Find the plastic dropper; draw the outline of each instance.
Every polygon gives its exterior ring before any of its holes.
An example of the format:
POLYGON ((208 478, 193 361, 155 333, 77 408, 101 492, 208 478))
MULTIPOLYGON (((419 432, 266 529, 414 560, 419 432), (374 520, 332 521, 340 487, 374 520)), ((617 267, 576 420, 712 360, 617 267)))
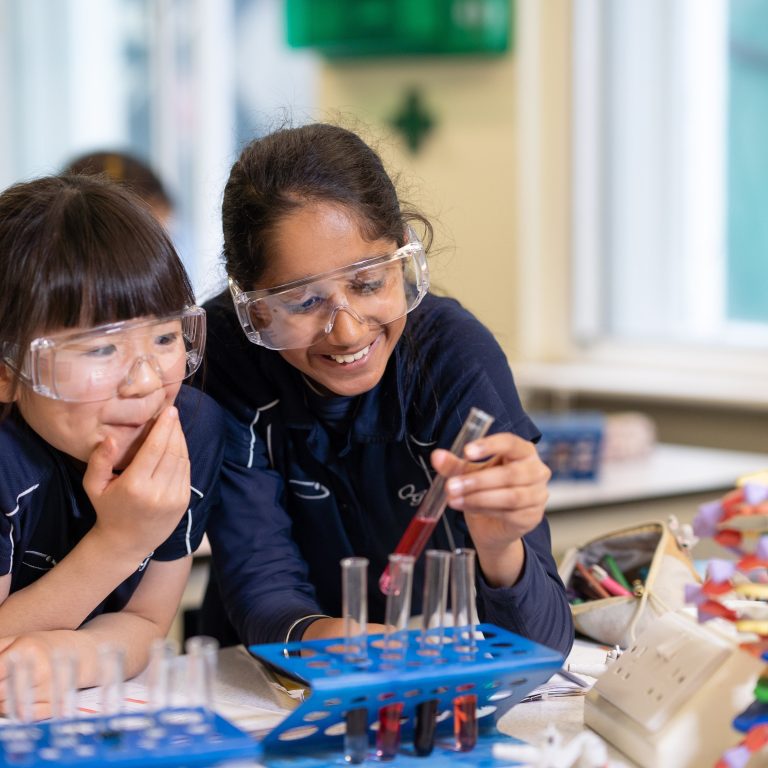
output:
MULTIPOLYGON (((416 561, 420 556, 447 505, 447 498, 445 490, 446 477, 438 474, 434 479, 424 499, 395 549, 395 554, 405 554, 413 556, 416 561)), ((480 409, 472 408, 451 447, 450 452, 461 459, 464 460, 464 448, 467 444, 484 436, 495 419, 480 409)), ((389 593, 391 582, 388 566, 382 574, 379 581, 379 587, 385 595, 389 593)))

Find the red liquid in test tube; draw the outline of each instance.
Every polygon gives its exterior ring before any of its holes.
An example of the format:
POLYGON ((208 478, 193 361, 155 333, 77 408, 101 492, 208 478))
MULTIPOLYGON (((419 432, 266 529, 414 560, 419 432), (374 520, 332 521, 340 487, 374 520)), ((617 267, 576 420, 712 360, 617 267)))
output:
MULTIPOLYGON (((426 495, 395 549, 395 554, 406 554, 418 559, 443 513, 447 504, 445 489, 446 478, 438 474, 434 479, 426 495)), ((451 453, 460 458, 464 459, 464 448, 467 444, 484 436, 493 422, 493 417, 476 408, 472 408, 450 449, 451 453)), ((380 576, 379 585, 383 594, 389 594, 391 583, 388 566, 380 576)))
POLYGON ((476 710, 477 698, 476 694, 466 694, 455 698, 453 703, 454 711, 454 730, 455 748, 459 751, 471 751, 477 743, 478 731, 478 724, 476 716, 476 710))

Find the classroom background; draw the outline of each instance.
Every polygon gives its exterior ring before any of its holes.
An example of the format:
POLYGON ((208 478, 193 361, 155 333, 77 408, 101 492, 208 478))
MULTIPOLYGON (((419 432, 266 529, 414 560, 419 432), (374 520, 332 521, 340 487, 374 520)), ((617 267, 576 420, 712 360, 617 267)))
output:
POLYGON ((175 204, 171 229, 202 302, 222 285, 219 208, 226 173, 244 142, 289 121, 338 120, 372 140, 397 176, 403 197, 420 205, 436 224, 436 243, 430 266, 436 288, 457 297, 490 327, 506 351, 529 410, 539 414, 585 411, 606 415, 635 411, 647 418, 636 452, 653 442, 761 454, 768 441, 768 305, 763 290, 768 227, 768 141, 768 3, 757 0, 602 0, 313 0, 0 0, 0 186, 58 170, 79 153, 102 149, 124 149, 146 160, 162 178, 175 204))

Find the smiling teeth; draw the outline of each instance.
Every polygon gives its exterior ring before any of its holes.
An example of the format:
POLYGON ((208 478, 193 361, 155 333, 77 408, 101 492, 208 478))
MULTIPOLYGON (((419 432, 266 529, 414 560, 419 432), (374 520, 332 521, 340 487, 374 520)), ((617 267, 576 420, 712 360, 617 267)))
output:
POLYGON ((361 359, 367 355, 370 350, 370 345, 369 345, 354 354, 340 355, 329 355, 330 358, 339 363, 351 363, 361 359))

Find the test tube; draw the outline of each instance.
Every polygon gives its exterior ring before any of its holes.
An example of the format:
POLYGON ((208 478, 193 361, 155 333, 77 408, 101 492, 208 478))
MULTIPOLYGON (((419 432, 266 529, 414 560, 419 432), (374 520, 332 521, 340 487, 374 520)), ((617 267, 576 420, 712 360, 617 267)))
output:
POLYGON ((200 707, 208 714, 212 713, 214 708, 214 688, 216 676, 219 643, 215 638, 201 635, 189 638, 185 644, 189 704, 194 707, 200 707))
POLYGON ((34 676, 33 671, 33 662, 31 656, 17 650, 9 654, 7 662, 8 666, 8 687, 7 691, 8 699, 9 716, 13 720, 20 723, 29 723, 33 721, 34 717, 32 693, 34 676))
POLYGON ((391 579, 390 590, 386 597, 385 618, 385 630, 383 659, 403 659, 408 639, 407 626, 410 616, 413 573, 415 560, 413 556, 393 553, 388 557, 388 565, 391 579))
POLYGON ((52 716, 54 720, 61 720, 74 718, 76 714, 76 701, 78 666, 78 657, 70 651, 63 649, 54 649, 51 654, 52 670, 52 716))
MULTIPOLYGON (((441 475, 436 475, 422 502, 395 549, 395 554, 409 554, 418 559, 447 505, 447 499, 445 489, 446 478, 441 475)), ((450 448, 451 453, 462 459, 464 458, 464 448, 467 444, 484 436, 493 422, 494 418, 478 408, 472 408, 450 448)), ((387 594, 390 588, 390 576, 388 566, 380 577, 379 584, 382 593, 387 594)))
POLYGON ((99 664, 101 681, 101 700, 102 712, 105 717, 116 715, 122 711, 124 698, 123 694, 124 678, 124 658, 125 654, 123 648, 110 644, 103 644, 98 649, 99 664))
MULTIPOLYGON (((360 664, 367 660, 367 575, 368 559, 360 556, 341 559, 342 581, 342 615, 345 636, 344 647, 345 660, 350 663, 360 664)), ((345 759, 348 763, 357 764, 366 760, 368 745, 368 714, 365 706, 348 710, 345 715, 345 730, 344 741, 345 759)))
POLYGON ((361 557, 343 558, 341 562, 342 574, 342 605, 345 639, 345 660, 351 663, 365 661, 367 656, 367 569, 369 562, 367 558, 361 557))
POLYGON ((52 716, 51 731, 51 743, 52 747, 62 750, 77 748, 78 742, 78 735, 67 722, 76 717, 77 711, 76 701, 78 670, 78 656, 70 650, 56 648, 51 653, 52 716))
POLYGON ((178 644, 173 640, 165 638, 156 638, 150 648, 150 659, 147 672, 148 703, 151 710, 158 710, 167 708, 172 706, 172 692, 173 666, 178 653, 178 644))
MULTIPOLYGON (((455 549, 452 559, 452 605, 455 633, 456 650, 470 654, 474 653, 477 649, 475 637, 475 607, 474 590, 475 556, 474 549, 455 549)), ((460 751, 470 751, 476 745, 478 730, 476 714, 477 694, 464 694, 454 698, 454 732, 455 748, 460 751)))
MULTIPOLYGON (((420 654, 437 656, 441 653, 442 648, 448 588, 449 569, 451 560, 451 552, 430 549, 425 552, 425 575, 422 605, 422 623, 420 641, 420 654)), ((417 704, 415 715, 414 740, 414 750, 418 756, 427 756, 433 752, 436 727, 436 719, 439 699, 432 699, 417 704)))
MULTIPOLYGON (((408 642, 407 626, 410 614, 414 556, 393 553, 389 557, 388 564, 391 581, 386 600, 385 615, 385 635, 382 659, 397 661, 404 661, 408 642)), ((403 702, 397 702, 384 706, 379 711, 379 726, 376 738, 376 752, 378 760, 390 760, 396 756, 400 745, 400 723, 403 707, 403 702)))

